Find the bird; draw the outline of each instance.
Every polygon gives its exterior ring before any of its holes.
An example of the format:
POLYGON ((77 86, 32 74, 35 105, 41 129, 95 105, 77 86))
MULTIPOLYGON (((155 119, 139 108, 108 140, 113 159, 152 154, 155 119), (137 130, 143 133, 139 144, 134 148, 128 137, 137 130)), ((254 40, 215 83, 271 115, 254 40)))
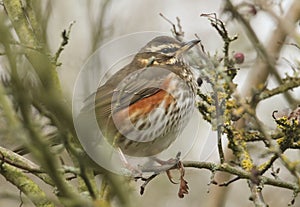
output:
POLYGON ((112 146, 118 149, 124 154, 129 156, 140 157, 154 156, 165 150, 173 143, 183 130, 190 118, 195 102, 199 80, 197 80, 189 64, 185 61, 183 56, 192 48, 200 42, 200 40, 194 40, 187 42, 181 42, 172 37, 166 36, 158 36, 151 40, 136 53, 131 62, 119 70, 114 74, 104 83, 100 83, 95 93, 94 102, 94 110, 99 128, 105 139, 112 146))

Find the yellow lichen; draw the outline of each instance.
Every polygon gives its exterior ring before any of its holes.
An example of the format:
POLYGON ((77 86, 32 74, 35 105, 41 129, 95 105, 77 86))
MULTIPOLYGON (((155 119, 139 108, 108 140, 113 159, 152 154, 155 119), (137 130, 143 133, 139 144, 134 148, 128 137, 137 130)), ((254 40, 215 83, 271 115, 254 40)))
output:
POLYGON ((276 140, 279 145, 284 141, 284 138, 280 138, 276 140))
POLYGON ((241 164, 242 168, 248 171, 250 171, 253 167, 253 163, 249 154, 247 153, 249 152, 243 151, 242 154, 243 160, 242 158, 241 164))

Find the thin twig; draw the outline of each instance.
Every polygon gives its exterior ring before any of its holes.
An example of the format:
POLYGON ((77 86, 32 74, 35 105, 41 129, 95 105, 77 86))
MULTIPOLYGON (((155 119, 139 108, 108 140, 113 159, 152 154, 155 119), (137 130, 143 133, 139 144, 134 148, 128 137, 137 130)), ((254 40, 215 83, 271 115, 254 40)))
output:
POLYGON ((238 177, 236 177, 226 182, 219 184, 220 188, 221 187, 225 186, 226 187, 230 185, 232 183, 241 179, 238 177))
POLYGON ((143 195, 144 193, 144 192, 146 185, 158 175, 160 175, 155 173, 153 174, 148 178, 141 178, 137 177, 136 179, 142 179, 144 182, 142 186, 140 188, 140 194, 143 195))
POLYGON ((177 25, 178 29, 177 29, 175 24, 170 20, 167 18, 161 13, 158 14, 165 20, 172 25, 172 30, 171 30, 175 37, 178 41, 182 41, 184 36, 184 33, 182 29, 182 26, 181 26, 179 17, 176 17, 177 23, 177 25))
MULTIPOLYGON (((104 0, 106 1, 101 1, 102 5, 101 4, 100 10, 97 10, 99 15, 98 16, 96 20, 91 19, 92 15, 91 16, 89 11, 88 15, 89 14, 91 24, 90 28, 94 31, 92 33, 91 31, 92 41, 92 48, 91 52, 94 52, 104 39, 107 35, 108 36, 110 35, 106 33, 112 31, 112 26, 108 27, 110 28, 104 27, 105 19, 107 12, 112 1, 110 0, 104 0)), ((93 2, 91 1, 89 1, 91 7, 89 8, 93 10, 93 2)))
POLYGON ((74 21, 72 22, 71 22, 68 28, 68 30, 64 30, 62 33, 62 41, 56 53, 55 52, 54 60, 57 66, 58 64, 57 62, 59 57, 63 51, 65 46, 68 44, 70 36, 70 34, 72 27, 75 23, 75 21, 74 21))

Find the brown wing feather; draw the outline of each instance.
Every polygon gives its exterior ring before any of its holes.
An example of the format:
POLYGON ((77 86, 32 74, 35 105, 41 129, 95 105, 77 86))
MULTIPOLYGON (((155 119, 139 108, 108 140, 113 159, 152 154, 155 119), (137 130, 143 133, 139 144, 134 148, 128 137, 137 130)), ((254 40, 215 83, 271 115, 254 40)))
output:
POLYGON ((95 109, 99 117, 108 117, 111 113, 112 107, 114 110, 114 112, 118 111, 133 104, 142 99, 153 95, 157 93, 162 90, 160 87, 162 84, 165 76, 161 76, 158 73, 156 79, 152 77, 147 77, 148 71, 144 70, 140 70, 138 75, 139 77, 133 81, 128 81, 124 80, 124 85, 121 84, 113 89, 111 85, 106 84, 102 86, 97 90, 95 98, 95 109))

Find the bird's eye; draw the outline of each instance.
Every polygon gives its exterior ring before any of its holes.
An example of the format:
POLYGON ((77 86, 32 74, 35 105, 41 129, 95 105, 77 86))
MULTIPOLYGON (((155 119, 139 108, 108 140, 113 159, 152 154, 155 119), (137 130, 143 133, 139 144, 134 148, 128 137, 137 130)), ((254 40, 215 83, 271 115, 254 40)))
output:
POLYGON ((170 51, 169 48, 165 48, 160 51, 163 53, 168 53, 170 51))
POLYGON ((160 50, 160 52, 165 54, 177 52, 176 51, 179 49, 175 47, 166 47, 168 48, 164 48, 160 50))

